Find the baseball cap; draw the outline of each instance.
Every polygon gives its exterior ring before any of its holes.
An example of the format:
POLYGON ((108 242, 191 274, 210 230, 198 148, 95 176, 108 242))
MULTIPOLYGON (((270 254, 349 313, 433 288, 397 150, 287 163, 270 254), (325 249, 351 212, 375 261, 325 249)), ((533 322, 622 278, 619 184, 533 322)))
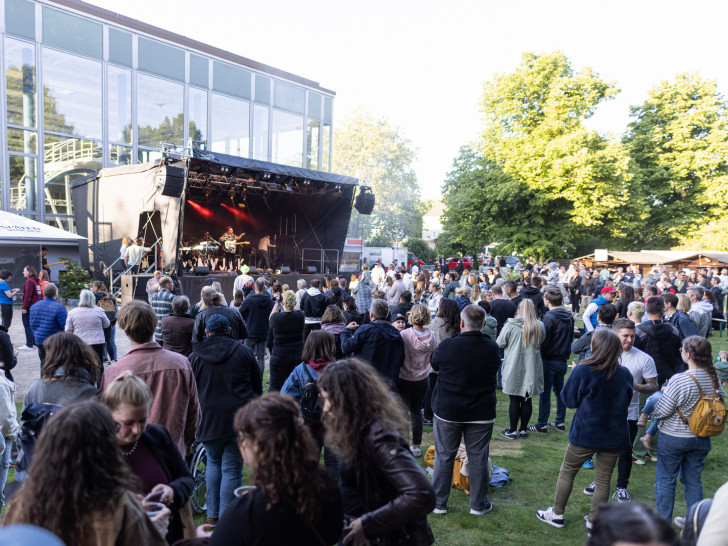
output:
POLYGON ((230 324, 228 320, 224 315, 220 314, 215 314, 206 320, 205 330, 211 333, 224 333, 231 328, 230 324))
POLYGON ((600 291, 600 294, 609 293, 615 293, 617 292, 614 288, 607 286, 600 291))
POLYGON ((407 318, 406 316, 400 313, 396 313, 391 319, 390 323, 392 323, 396 321, 397 320, 404 320, 406 323, 407 318))

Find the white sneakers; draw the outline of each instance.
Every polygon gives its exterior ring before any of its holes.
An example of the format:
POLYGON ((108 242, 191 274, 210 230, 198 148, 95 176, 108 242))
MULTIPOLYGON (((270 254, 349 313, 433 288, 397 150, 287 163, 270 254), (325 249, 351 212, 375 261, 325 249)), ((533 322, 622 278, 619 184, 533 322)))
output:
POLYGON ((543 510, 537 510, 537 517, 542 521, 555 527, 560 528, 564 528, 564 516, 555 514, 552 507, 547 508, 549 509, 543 510))
POLYGON ((410 450, 414 457, 417 458, 421 457, 422 455, 422 453, 421 448, 412 446, 410 446, 410 450))

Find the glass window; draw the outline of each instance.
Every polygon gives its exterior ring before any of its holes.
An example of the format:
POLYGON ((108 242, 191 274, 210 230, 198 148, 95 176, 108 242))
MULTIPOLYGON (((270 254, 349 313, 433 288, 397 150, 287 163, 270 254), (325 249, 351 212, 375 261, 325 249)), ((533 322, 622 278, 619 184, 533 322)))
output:
POLYGON ((274 106, 280 108, 300 114, 304 114, 305 100, 305 89, 280 81, 276 81, 274 88, 274 106))
POLYGON ((109 28, 109 61, 118 63, 127 66, 132 67, 133 56, 132 45, 132 34, 118 30, 114 28, 109 28))
POLYGON ((321 166, 320 170, 326 171, 330 171, 330 156, 331 134, 331 125, 328 123, 324 123, 323 128, 322 135, 323 139, 322 146, 322 157, 321 166))
POLYGON ((159 161, 162 157, 162 153, 158 150, 152 150, 138 149, 138 163, 144 163, 152 161, 159 161))
POLYGON ((259 160, 268 161, 269 113, 269 108, 255 104, 254 109, 253 138, 253 158, 259 160))
POLYGON ((100 142, 79 139, 46 134, 44 149, 44 187, 45 207, 46 213, 73 215, 70 184, 72 180, 91 173, 102 167, 102 148, 100 142))
POLYGON ((5 30, 10 33, 25 37, 31 39, 35 40, 35 5, 29 1, 23 0, 5 0, 5 30))
POLYGON ((320 122, 317 120, 308 120, 307 141, 307 160, 306 167, 312 169, 318 169, 319 135, 320 137, 320 122))
POLYGON ((108 162, 113 165, 125 165, 132 164, 133 156, 132 148, 131 147, 114 144, 109 144, 108 162))
POLYGON ((36 83, 35 46, 21 41, 5 37, 5 57, 7 108, 7 119, 8 123, 30 127, 36 127, 36 83))
POLYGON ((102 55, 102 25, 70 14, 43 6, 43 43, 59 47, 67 50, 101 59, 102 55))
POLYGON ((37 154, 37 136, 35 131, 30 131, 8 128, 7 140, 8 150, 18 152, 29 154, 37 154))
POLYGON ((45 130, 72 134, 92 138, 102 138, 102 63, 45 48, 42 53, 43 57, 44 121, 45 130))
POLYGON ((140 37, 138 38, 138 69, 145 70, 157 74, 179 80, 184 82, 185 70, 185 55, 183 50, 175 48, 159 42, 140 37))
POLYGON ((46 216, 46 220, 45 222, 47 225, 62 229, 71 233, 76 233, 75 218, 68 216, 46 216))
POLYGON ((321 118, 322 106, 321 108, 322 97, 320 94, 311 92, 309 90, 308 99, 308 117, 313 119, 320 120, 321 118))
POLYGON ((331 97, 324 97, 324 121, 331 124, 333 120, 333 101, 331 97))
POLYGON ((169 142, 177 144, 184 144, 184 120, 183 112, 184 92, 183 85, 140 73, 137 76, 137 106, 138 128, 138 145, 158 147, 161 142, 169 142))
POLYGON ((189 102, 188 113, 189 119, 188 134, 193 146, 203 149, 206 149, 207 123, 208 118, 207 113, 207 91, 191 87, 189 89, 189 102))
POLYGON ((243 157, 249 157, 249 127, 250 103, 237 99, 213 93, 212 98, 212 133, 211 137, 212 151, 243 157))
POLYGON ((260 75, 256 74, 255 79, 255 102, 263 104, 270 105, 270 97, 271 79, 260 75))
POLYGON ((36 159, 32 157, 16 156, 10 156, 9 159, 10 182, 9 187, 9 198, 11 210, 34 212, 36 209, 36 192, 37 166, 36 159))
POLYGON ((119 142, 128 143, 132 143, 132 127, 131 110, 132 80, 131 71, 110 65, 108 67, 107 89, 108 97, 108 134, 110 140, 119 142))
POLYGON ((219 91, 247 99, 251 99, 251 72, 225 63, 214 61, 213 66, 213 88, 219 91))
POLYGON ((201 86, 205 88, 209 88, 209 62, 207 58, 201 57, 190 53, 190 83, 201 86))
POLYGON ((301 167, 303 162, 303 117, 279 111, 274 110, 272 120, 272 161, 277 163, 301 167))

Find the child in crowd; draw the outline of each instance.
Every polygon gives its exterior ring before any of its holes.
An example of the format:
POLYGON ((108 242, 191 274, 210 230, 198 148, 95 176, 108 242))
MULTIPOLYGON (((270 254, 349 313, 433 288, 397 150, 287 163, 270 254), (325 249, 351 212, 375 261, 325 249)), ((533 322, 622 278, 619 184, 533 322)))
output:
POLYGON ((719 379, 724 386, 728 386, 728 351, 720 351, 718 354, 718 360, 715 365, 718 375, 719 379))
MULTIPOLYGON (((654 409, 661 398, 663 393, 667 387, 668 381, 666 381, 661 389, 652 394, 647 400, 640 416, 637 422, 637 427, 642 427, 646 426, 647 421, 651 416, 654 409)), ((653 448, 651 442, 658 427, 659 419, 653 419, 651 424, 644 435, 639 439, 649 452, 653 452, 653 448)))

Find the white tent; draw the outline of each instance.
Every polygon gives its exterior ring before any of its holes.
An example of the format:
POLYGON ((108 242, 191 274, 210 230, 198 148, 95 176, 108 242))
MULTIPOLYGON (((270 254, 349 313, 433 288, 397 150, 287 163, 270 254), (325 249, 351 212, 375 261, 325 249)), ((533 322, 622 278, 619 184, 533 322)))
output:
POLYGON ((64 245, 75 244, 81 241, 85 241, 86 238, 49 225, 44 224, 20 215, 0 211, 0 244, 24 244, 35 243, 47 245, 64 245))

